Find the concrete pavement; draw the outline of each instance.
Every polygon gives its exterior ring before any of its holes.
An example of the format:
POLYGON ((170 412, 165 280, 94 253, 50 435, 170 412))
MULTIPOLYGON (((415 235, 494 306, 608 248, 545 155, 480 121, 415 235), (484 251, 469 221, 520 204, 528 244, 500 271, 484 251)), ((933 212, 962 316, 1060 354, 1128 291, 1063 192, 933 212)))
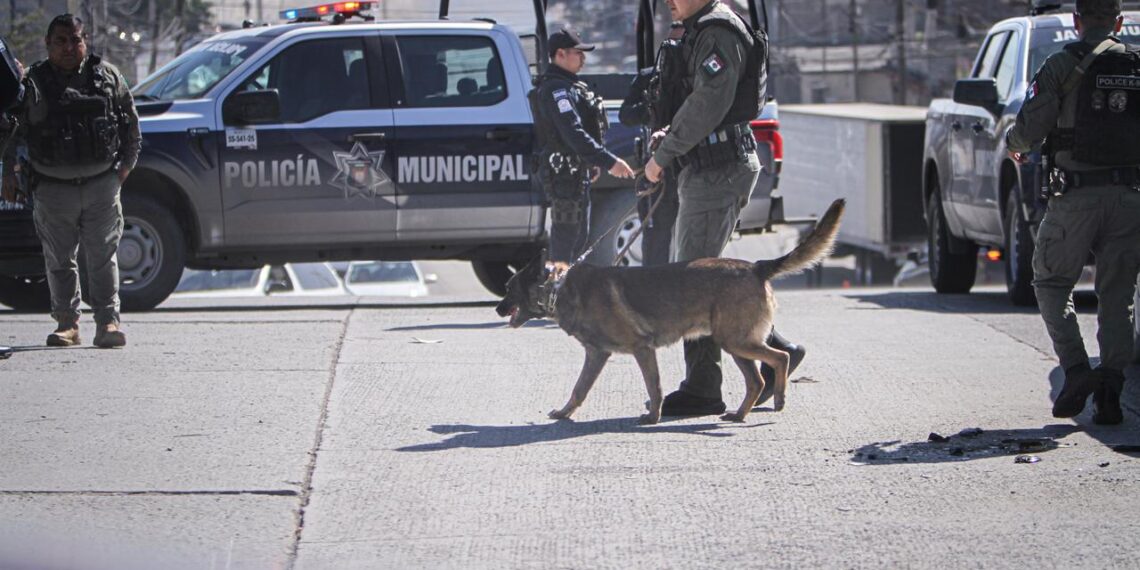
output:
MULTIPOLYGON (((575 341, 547 323, 507 330, 482 295, 443 297, 442 302, 398 305, 363 299, 261 300, 258 306, 213 307, 186 301, 125 319, 130 345, 124 350, 38 349, 51 326, 45 316, 0 313, 0 343, 24 348, 0 366, 0 568, 650 568, 713 567, 1134 567, 1140 538, 1140 453, 1113 451, 1114 444, 1140 445, 1140 382, 1132 369, 1123 427, 1092 427, 1088 412, 1072 423, 1048 415, 1061 378, 1038 315, 1009 307, 999 289, 986 289, 967 297, 942 297, 925 290, 783 291, 778 322, 784 334, 809 346, 808 358, 793 377, 785 412, 759 410, 743 425, 705 417, 638 426, 645 391, 632 356, 614 357, 575 422, 550 422, 544 414, 565 402, 584 354, 575 341), (931 431, 952 438, 944 445, 926 442, 931 431), (1015 464, 1019 454, 1035 454, 1040 463, 1015 464), (976 426, 984 431, 973 437, 954 435, 976 426)), ((658 355, 669 391, 681 377, 680 349, 658 355)), ((728 370, 725 397, 731 408, 744 394, 739 372, 728 370)), ((1092 341, 1093 308, 1083 308, 1081 324, 1092 341)))

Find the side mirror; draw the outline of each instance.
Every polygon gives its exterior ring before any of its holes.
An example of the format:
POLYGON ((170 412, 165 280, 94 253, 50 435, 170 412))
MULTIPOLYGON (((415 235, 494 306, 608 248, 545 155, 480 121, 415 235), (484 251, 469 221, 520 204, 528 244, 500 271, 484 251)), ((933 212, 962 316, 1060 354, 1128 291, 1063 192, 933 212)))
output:
POLYGON ((222 111, 224 124, 242 125, 272 123, 278 121, 280 116, 280 99, 279 92, 275 89, 232 93, 224 102, 222 111))
POLYGON ((956 82, 953 97, 954 102, 965 105, 981 107, 991 110, 999 104, 999 98, 996 80, 992 77, 983 79, 963 79, 956 82))

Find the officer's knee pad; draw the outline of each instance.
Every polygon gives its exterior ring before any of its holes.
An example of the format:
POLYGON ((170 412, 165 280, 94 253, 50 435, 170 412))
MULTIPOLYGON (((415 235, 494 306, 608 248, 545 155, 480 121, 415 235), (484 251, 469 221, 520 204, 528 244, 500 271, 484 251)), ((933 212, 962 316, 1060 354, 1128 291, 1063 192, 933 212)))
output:
POLYGON ((578 199, 571 200, 567 199, 554 199, 552 204, 551 213, 551 217, 552 223, 580 223, 585 217, 585 205, 582 200, 578 199))

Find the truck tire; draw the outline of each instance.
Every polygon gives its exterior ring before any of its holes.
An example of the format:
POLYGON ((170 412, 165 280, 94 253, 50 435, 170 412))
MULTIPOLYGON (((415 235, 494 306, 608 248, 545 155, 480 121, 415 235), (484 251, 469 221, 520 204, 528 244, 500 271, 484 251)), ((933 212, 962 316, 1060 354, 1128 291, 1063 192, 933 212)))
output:
POLYGON ((1005 242, 1005 271, 1008 294, 1011 301, 1015 306, 1036 306, 1037 302, 1032 284, 1033 276, 1032 261, 1034 250, 1031 227, 1021 214, 1016 192, 1014 189, 1009 194, 1007 205, 1007 218, 1005 242))
POLYGON ((19 312, 26 312, 45 313, 51 310, 50 294, 46 277, 30 278, 14 277, 6 276, 0 276, 0 303, 5 305, 19 312))
POLYGON ((967 248, 967 253, 957 254, 951 252, 949 242, 952 238, 949 233, 941 203, 940 193, 936 191, 931 195, 928 207, 928 254, 929 272, 932 284, 939 294, 964 294, 969 292, 975 282, 977 269, 977 259, 976 248, 967 248))
MULTIPOLYGON (((587 245, 597 243, 585 262, 597 266, 612 266, 618 253, 623 250, 640 227, 641 223, 635 208, 638 199, 630 187, 594 193, 591 209, 591 226, 590 237, 587 245), (608 231, 611 232, 599 241, 600 237, 608 231)), ((622 257, 617 266, 628 267, 642 265, 641 237, 639 234, 633 245, 622 257)))
POLYGON ((186 245, 183 231, 178 221, 168 207, 144 195, 128 194, 123 196, 124 230, 118 253, 120 277, 120 298, 123 311, 148 311, 162 303, 176 287, 184 269, 186 257, 186 245))
POLYGON ((527 264, 529 260, 510 262, 484 261, 479 260, 471 262, 477 280, 490 292, 499 297, 505 297, 507 283, 513 275, 527 264))

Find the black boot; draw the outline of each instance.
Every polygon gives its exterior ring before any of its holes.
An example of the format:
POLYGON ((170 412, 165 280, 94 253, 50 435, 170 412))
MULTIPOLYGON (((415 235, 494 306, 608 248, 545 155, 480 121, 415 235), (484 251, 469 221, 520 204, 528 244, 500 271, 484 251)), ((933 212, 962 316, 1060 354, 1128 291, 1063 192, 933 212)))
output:
POLYGON ((1120 396, 1123 390, 1124 376, 1120 371, 1109 369, 1099 368, 1094 372, 1101 378, 1101 383, 1094 393, 1094 406, 1093 423, 1100 425, 1117 425, 1123 421, 1123 415, 1120 403, 1120 396))
POLYGON ((721 414, 725 411, 726 406, 720 397, 713 398, 695 395, 694 392, 719 394, 722 382, 721 359, 721 348, 711 337, 703 337, 693 341, 685 341, 684 346, 686 365, 686 380, 682 382, 681 388, 665 397, 662 406, 662 414, 666 416, 695 416, 721 414))
POLYGON ((1100 383, 1097 375, 1093 374, 1088 364, 1079 364, 1066 370, 1064 384, 1053 405, 1052 413, 1055 418, 1071 418, 1077 416, 1083 411, 1089 396, 1093 394, 1100 383))
MULTIPOLYGON (((802 345, 793 344, 773 329, 766 343, 773 348, 787 352, 790 356, 788 374, 790 376, 806 356, 806 348, 802 345)), ((767 402, 772 397, 774 390, 775 370, 766 363, 761 363, 760 372, 764 382, 764 387, 755 406, 760 406, 767 402)))

